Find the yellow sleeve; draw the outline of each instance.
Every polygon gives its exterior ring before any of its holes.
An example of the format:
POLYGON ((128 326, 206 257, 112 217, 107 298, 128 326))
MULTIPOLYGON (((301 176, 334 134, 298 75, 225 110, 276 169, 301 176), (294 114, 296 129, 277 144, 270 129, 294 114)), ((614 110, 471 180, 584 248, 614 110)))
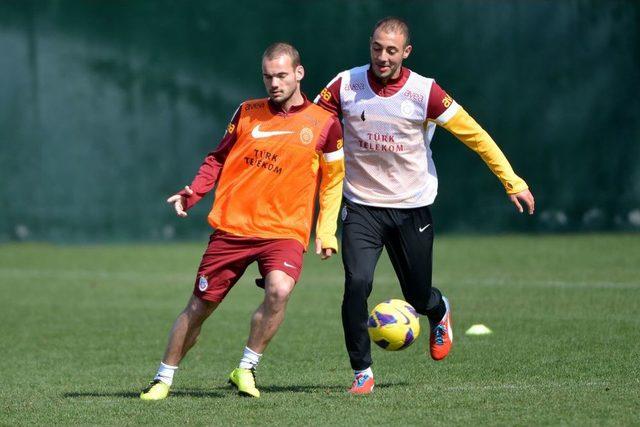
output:
POLYGON ((342 197, 343 180, 345 173, 344 159, 342 155, 342 149, 340 149, 338 157, 334 155, 329 161, 325 158, 326 154, 321 156, 320 162, 321 176, 319 195, 319 213, 316 226, 316 237, 320 239, 322 243, 322 248, 329 248, 338 251, 338 242, 336 237, 337 221, 339 211, 342 197))
POLYGON ((488 133, 461 107, 446 123, 442 124, 442 126, 467 146, 478 154, 496 176, 500 179, 508 194, 516 194, 529 188, 524 180, 515 174, 507 159, 500 149, 488 133))

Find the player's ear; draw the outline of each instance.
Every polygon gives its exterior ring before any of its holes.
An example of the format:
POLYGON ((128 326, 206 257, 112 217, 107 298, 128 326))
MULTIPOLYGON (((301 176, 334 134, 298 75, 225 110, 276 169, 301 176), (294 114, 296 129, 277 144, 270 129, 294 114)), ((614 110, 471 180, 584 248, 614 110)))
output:
POLYGON ((304 68, 302 65, 298 65, 295 70, 296 81, 300 82, 304 77, 305 71, 304 72, 304 68))
POLYGON ((407 59, 412 51, 412 45, 408 45, 404 48, 403 53, 403 59, 407 59))

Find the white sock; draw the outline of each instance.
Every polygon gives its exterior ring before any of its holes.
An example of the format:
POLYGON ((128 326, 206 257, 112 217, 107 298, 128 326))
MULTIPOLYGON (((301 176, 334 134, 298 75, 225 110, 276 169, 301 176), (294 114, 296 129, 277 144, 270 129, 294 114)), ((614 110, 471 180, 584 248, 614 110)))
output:
POLYGON ((364 374, 372 378, 373 378, 373 375, 372 370, 369 366, 367 369, 363 370, 354 370, 354 373, 356 376, 360 374, 364 374))
POLYGON ((172 385, 173 377, 175 372, 178 368, 178 366, 172 366, 161 362, 154 380, 159 380, 166 384, 170 386, 172 385))
POLYGON ((262 354, 257 353, 245 346, 242 357, 238 366, 243 369, 254 369, 258 364, 262 355, 262 354))

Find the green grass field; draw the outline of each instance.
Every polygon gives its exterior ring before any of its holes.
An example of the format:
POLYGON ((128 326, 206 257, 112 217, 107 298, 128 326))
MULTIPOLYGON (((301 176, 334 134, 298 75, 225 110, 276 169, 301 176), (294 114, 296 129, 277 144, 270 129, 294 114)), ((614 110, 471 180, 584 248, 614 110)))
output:
MULTIPOLYGON (((338 258, 322 263, 308 255, 301 280, 291 300, 284 325, 268 349, 258 371, 258 383, 264 394, 259 400, 238 397, 226 384, 226 376, 237 364, 247 335, 250 315, 261 299, 261 291, 252 284, 256 269, 250 270, 206 324, 200 341, 184 361, 174 383, 173 394, 165 401, 148 403, 136 399, 140 389, 151 379, 161 358, 169 328, 188 298, 204 243, 106 246, 57 246, 42 244, 0 244, 0 424, 109 424, 322 425, 640 425, 640 235, 591 235, 468 237, 442 236, 435 242, 435 283, 451 298, 455 339, 452 353, 444 362, 434 362, 426 355, 427 333, 406 351, 393 353, 374 348, 376 387, 374 396, 348 396, 345 391, 352 378, 344 348, 339 314, 342 290, 342 267, 338 258), (467 337, 463 331, 476 322, 493 328, 493 336, 467 337)), ((388 259, 381 259, 370 304, 401 295, 388 259)))

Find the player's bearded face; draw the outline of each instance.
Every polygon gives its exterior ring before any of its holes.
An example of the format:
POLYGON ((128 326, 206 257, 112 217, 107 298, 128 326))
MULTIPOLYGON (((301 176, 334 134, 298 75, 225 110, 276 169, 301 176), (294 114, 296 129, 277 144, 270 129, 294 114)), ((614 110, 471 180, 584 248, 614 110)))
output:
POLYGON ((405 46, 406 39, 404 34, 393 32, 385 32, 381 27, 374 32, 370 42, 371 68, 374 74, 383 81, 393 78, 397 78, 400 74, 403 60, 408 57, 412 49, 411 45, 405 46))
POLYGON ((263 81, 267 92, 271 100, 277 104, 285 104, 294 94, 298 90, 300 82, 304 74, 303 67, 299 65, 294 68, 291 59, 288 55, 282 55, 272 59, 265 58, 262 63, 263 81))

